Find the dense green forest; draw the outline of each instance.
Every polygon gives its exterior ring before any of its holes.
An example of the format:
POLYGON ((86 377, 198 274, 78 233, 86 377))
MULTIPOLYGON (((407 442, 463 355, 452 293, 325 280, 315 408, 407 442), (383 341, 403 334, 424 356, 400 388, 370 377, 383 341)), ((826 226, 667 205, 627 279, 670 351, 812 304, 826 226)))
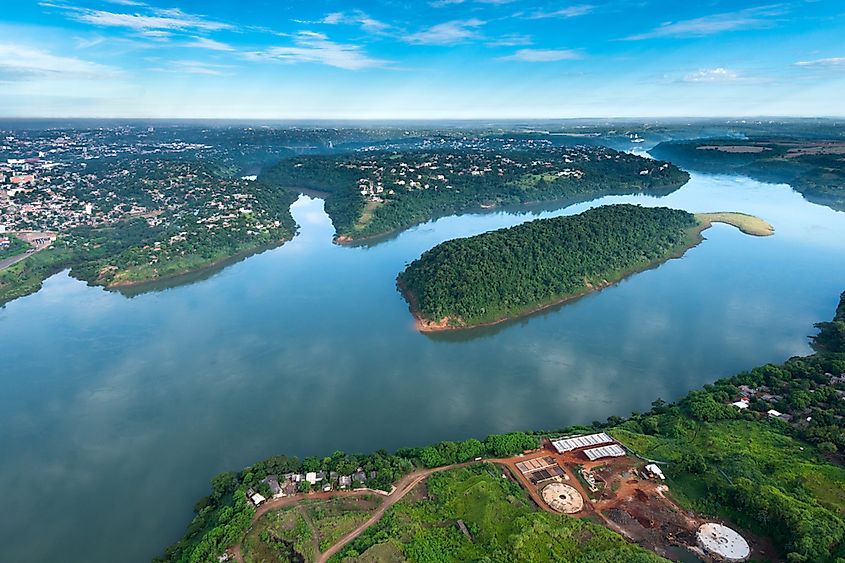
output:
POLYGON ((685 184, 689 176, 671 164, 647 159, 601 147, 535 147, 496 151, 486 149, 392 152, 371 152, 332 156, 316 155, 287 159, 262 173, 261 180, 270 184, 294 190, 314 190, 327 193, 325 207, 341 240, 363 239, 402 229, 442 215, 512 204, 558 200, 566 198, 589 198, 608 194, 651 193, 662 195, 685 184))
POLYGON ((647 208, 627 204, 594 208, 578 215, 539 220, 467 238, 447 241, 426 252, 398 276, 398 283, 412 304, 415 314, 426 322, 441 323, 445 318, 448 327, 466 327, 512 317, 616 281, 625 275, 671 257, 697 240, 694 230, 698 224, 694 216, 684 211, 661 208, 647 208))
POLYGON ((802 194, 807 200, 839 210, 845 210, 845 143, 841 140, 830 141, 795 138, 752 137, 747 139, 678 141, 660 143, 649 152, 657 158, 667 159, 687 169, 719 174, 740 174, 765 182, 786 183, 802 194), (743 152, 757 149, 759 152, 743 152), (717 149, 699 147, 722 147, 717 149))

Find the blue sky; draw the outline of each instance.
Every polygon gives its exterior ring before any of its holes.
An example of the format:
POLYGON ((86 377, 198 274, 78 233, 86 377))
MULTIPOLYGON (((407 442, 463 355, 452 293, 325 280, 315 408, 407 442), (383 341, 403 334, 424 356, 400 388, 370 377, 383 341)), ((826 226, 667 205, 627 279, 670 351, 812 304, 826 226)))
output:
POLYGON ((845 116, 845 3, 840 0, 791 0, 780 2, 622 0, 596 1, 498 0, 362 1, 358 2, 241 0, 237 2, 204 0, 16 0, 4 3, 0 27, 0 116, 15 116, 417 119, 435 118, 520 118, 783 115, 845 116))

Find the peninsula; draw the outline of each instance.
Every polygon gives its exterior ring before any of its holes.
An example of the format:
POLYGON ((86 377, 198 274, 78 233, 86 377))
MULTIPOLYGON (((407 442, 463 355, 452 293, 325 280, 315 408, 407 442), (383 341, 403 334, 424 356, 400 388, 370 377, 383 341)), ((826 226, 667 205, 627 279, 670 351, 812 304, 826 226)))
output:
POLYGON ((569 199, 591 199, 599 196, 642 193, 665 195, 686 183, 690 176, 670 163, 647 159, 603 147, 560 147, 536 141, 484 137, 462 140, 432 141, 419 149, 396 152, 379 150, 337 155, 312 155, 284 160, 261 175, 260 179, 265 183, 296 191, 307 190, 323 192, 326 211, 334 223, 336 243, 349 243, 382 236, 445 215, 496 208, 505 205, 537 203, 569 199))
POLYGON ((632 274, 645 270, 683 253, 703 240, 700 233, 714 222, 729 223, 750 234, 765 236, 773 233, 772 227, 760 219, 745 214, 719 213, 694 215, 684 211, 665 208, 648 208, 626 204, 594 208, 578 215, 539 220, 477 236, 444 242, 428 251, 408 266, 398 277, 398 286, 408 300, 420 331, 436 331, 462 329, 498 323, 568 301, 611 285, 632 274))

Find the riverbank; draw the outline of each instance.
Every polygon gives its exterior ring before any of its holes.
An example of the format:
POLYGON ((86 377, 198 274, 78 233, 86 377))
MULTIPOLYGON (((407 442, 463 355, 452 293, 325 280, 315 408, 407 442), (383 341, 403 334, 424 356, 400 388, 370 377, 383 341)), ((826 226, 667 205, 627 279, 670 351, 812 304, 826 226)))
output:
POLYGON ((748 214, 728 212, 694 214, 697 225, 686 230, 685 239, 683 243, 675 247, 660 258, 605 276, 598 284, 586 281, 582 290, 557 296, 544 302, 526 307, 512 314, 506 315, 487 321, 475 323, 467 323, 459 318, 444 317, 438 320, 427 318, 420 310, 418 298, 401 280, 397 280, 397 286, 408 302, 414 321, 415 327, 419 332, 426 333, 467 330, 492 326, 530 316, 549 309, 567 304, 617 284, 631 276, 657 267, 670 260, 680 258, 690 249, 701 243, 704 239, 702 232, 718 222, 730 225, 751 236, 771 236, 774 232, 774 228, 764 220, 748 214))
MULTIPOLYGON (((431 221, 456 215, 476 215, 507 212, 518 213, 552 211, 603 197, 629 195, 631 191, 612 189, 606 189, 562 197, 556 197, 519 202, 473 203, 464 207, 457 208, 449 207, 434 211, 426 217, 377 233, 357 236, 349 232, 335 234, 334 241, 338 245, 350 247, 372 245, 395 238, 405 231, 431 221)), ((659 197, 666 196, 684 186, 687 180, 653 187, 639 193, 659 197)), ((299 192, 308 195, 313 195, 318 198, 325 199, 327 192, 300 189, 299 192)))
MULTIPOLYGON (((275 242, 244 249, 230 255, 225 255, 194 267, 178 269, 160 276, 152 278, 132 280, 122 280, 102 285, 106 290, 124 290, 128 289, 141 290, 146 287, 168 282, 175 282, 182 278, 198 276, 208 272, 221 269, 250 257, 281 246, 292 240, 293 236, 281 238, 275 242)), ((137 291, 132 293, 141 293, 144 291, 137 291)), ((120 276, 119 271, 114 277, 120 276)))

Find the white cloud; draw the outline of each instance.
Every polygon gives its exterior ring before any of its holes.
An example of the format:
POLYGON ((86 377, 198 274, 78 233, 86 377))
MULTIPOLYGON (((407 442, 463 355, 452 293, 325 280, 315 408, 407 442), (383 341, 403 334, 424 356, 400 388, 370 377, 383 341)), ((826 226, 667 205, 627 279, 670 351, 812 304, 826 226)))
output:
POLYGON ((742 79, 741 75, 736 71, 720 67, 703 69, 687 74, 682 81, 689 82, 728 82, 737 81, 742 79))
POLYGON ((91 78, 111 77, 120 74, 117 70, 107 66, 73 57, 58 56, 43 50, 14 43, 0 43, 0 79, 17 79, 23 77, 91 78))
POLYGON ((359 10, 355 10, 350 12, 331 12, 321 19, 315 21, 309 20, 293 20, 298 23, 305 24, 344 25, 358 25, 364 30, 373 33, 382 33, 391 27, 390 25, 381 21, 371 17, 364 12, 359 10))
POLYGON ((324 34, 306 31, 295 34, 293 46, 271 47, 261 51, 247 52, 246 57, 252 60, 270 60, 287 63, 316 63, 349 70, 358 70, 375 67, 386 67, 391 61, 374 58, 365 53, 360 46, 333 42, 324 34))
POLYGON ((581 54, 574 50, 564 49, 520 49, 513 54, 508 56, 500 57, 499 60, 512 61, 535 62, 554 62, 564 60, 571 60, 581 58, 581 54))
POLYGON ((199 36, 193 38, 192 42, 185 44, 186 47, 192 47, 218 51, 234 51, 234 48, 230 45, 226 43, 203 37, 197 37, 199 36))
POLYGON ((533 38, 529 35, 515 33, 511 34, 505 35, 497 39, 487 42, 487 45, 491 47, 512 47, 530 45, 533 43, 533 38))
POLYGON ((470 19, 468 20, 455 20, 435 25, 425 30, 405 36, 403 40, 409 43, 415 44, 434 45, 451 45, 478 38, 480 33, 476 30, 487 22, 477 19, 470 19))
POLYGON ((183 73, 191 74, 208 75, 216 76, 225 74, 226 66, 209 63, 201 61, 187 60, 175 60, 168 63, 168 67, 152 69, 164 72, 183 73))
POLYGON ((63 9, 73 19, 77 21, 103 27, 122 27, 137 31, 166 30, 186 31, 190 30, 201 31, 214 31, 225 30, 234 28, 229 24, 207 19, 203 16, 186 13, 177 8, 165 9, 151 9, 143 13, 121 13, 85 8, 81 8, 45 2, 41 6, 63 9))
POLYGON ((830 58, 824 58, 820 59, 803 61, 799 61, 795 63, 796 66, 809 67, 818 66, 822 67, 841 66, 845 66, 845 57, 832 57, 830 58))
POLYGON ((716 14, 708 16, 675 22, 667 22, 649 32, 633 35, 626 38, 628 40, 640 40, 669 37, 700 37, 724 32, 771 27, 773 23, 772 18, 784 13, 783 9, 778 5, 746 9, 734 12, 716 14))
POLYGON ((596 8, 592 5, 586 4, 575 5, 552 11, 544 12, 538 12, 525 16, 528 19, 563 18, 571 18, 585 15, 592 12, 596 8))

